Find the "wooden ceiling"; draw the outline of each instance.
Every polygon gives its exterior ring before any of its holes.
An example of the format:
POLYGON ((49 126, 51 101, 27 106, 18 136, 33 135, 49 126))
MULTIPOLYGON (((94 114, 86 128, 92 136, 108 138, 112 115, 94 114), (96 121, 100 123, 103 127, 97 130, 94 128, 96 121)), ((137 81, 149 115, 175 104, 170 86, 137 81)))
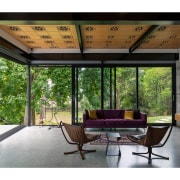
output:
MULTIPOLYGON (((121 53, 135 53, 139 50, 144 53, 144 52, 153 51, 161 53, 162 51, 166 53, 178 53, 180 46, 180 23, 178 14, 171 14, 174 19, 169 20, 167 17, 160 14, 156 14, 130 13, 125 14, 121 13, 102 13, 96 14, 96 19, 93 13, 76 13, 74 16, 70 13, 64 14, 58 12, 56 17, 54 13, 48 17, 48 13, 37 14, 31 13, 0 13, 0 30, 1 42, 0 47, 4 48, 10 47, 4 44, 9 44, 21 51, 20 55, 29 59, 30 60, 40 60, 44 59, 48 60, 68 60, 74 58, 62 58, 63 53, 79 53, 80 58, 74 57, 75 60, 83 60, 83 53, 84 57, 86 61, 86 53, 98 53, 102 54, 107 52, 120 54, 121 53), (56 53, 56 57, 48 56, 56 53), (40 58, 40 54, 44 54, 40 58), (137 20, 135 17, 137 14, 137 20)), ((117 56, 116 60, 123 60, 121 56, 117 56)), ((92 59, 95 60, 95 55, 92 59)))
MULTIPOLYGON (((77 31, 75 25, 20 25, 1 25, 0 28, 29 48, 34 49, 38 48, 43 49, 53 48, 68 49, 78 49, 80 48, 78 40, 77 31)), ((81 25, 80 27, 82 42, 83 49, 128 49, 138 40, 150 29, 151 25, 121 25, 114 24, 110 25, 81 25)), ((157 31, 151 34, 140 44, 139 49, 176 49, 180 48, 180 25, 166 25, 164 26, 160 26, 157 31)))

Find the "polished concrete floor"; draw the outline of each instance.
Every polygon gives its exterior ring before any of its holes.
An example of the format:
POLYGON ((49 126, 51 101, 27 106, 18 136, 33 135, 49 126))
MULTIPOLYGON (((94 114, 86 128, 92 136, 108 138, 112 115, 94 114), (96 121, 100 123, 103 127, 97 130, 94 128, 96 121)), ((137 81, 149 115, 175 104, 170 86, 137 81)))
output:
MULTIPOLYGON (((147 149, 139 145, 120 145, 122 155, 121 157, 115 156, 105 156, 106 145, 94 145, 86 144, 83 148, 90 149, 96 149, 96 153, 91 153, 85 154, 85 160, 81 160, 80 155, 76 154, 64 155, 64 151, 74 150, 74 146, 67 144, 63 136, 60 128, 55 127, 49 128, 49 126, 45 126, 41 127, 37 126, 32 126, 30 127, 26 127, 0 142, 0 167, 7 168, 82 168, 148 168, 180 168, 180 127, 173 127, 173 130, 169 139, 165 146, 161 148, 155 149, 154 152, 162 155, 169 156, 170 160, 163 160, 153 159, 151 164, 149 164, 146 158, 141 157, 133 155, 132 154, 133 151, 138 152, 146 151, 147 149)), ((131 129, 127 130, 119 129, 120 133, 137 133, 136 129, 131 129)), ((94 131, 90 130, 91 133, 102 133, 102 131, 94 131)), ((142 129, 140 129, 138 133, 142 133, 142 129)), ((114 148, 118 148, 117 146, 113 146, 114 148)))

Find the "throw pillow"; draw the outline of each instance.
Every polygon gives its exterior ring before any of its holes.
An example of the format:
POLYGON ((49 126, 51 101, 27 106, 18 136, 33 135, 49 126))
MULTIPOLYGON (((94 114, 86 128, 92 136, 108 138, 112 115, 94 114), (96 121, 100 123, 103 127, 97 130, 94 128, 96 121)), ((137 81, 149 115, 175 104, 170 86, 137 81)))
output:
POLYGON ((140 119, 140 110, 139 109, 135 109, 134 112, 134 119, 140 119))
POLYGON ((96 110, 88 110, 90 120, 91 119, 97 119, 96 110))
POLYGON ((89 113, 87 109, 85 109, 86 119, 89 119, 89 113))
POLYGON ((134 118, 134 111, 131 111, 125 110, 124 116, 124 120, 125 119, 133 120, 134 118))

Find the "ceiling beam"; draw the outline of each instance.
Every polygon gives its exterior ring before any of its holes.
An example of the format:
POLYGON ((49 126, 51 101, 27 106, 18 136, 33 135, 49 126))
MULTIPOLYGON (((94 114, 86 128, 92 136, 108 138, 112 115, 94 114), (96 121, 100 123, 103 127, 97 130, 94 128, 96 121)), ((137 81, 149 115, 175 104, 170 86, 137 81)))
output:
POLYGON ((81 31, 80 26, 76 24, 76 30, 79 44, 80 52, 83 53, 83 45, 81 31))
POLYGON ((179 17, 180 13, 131 13, 133 12, 127 13, 118 13, 114 12, 108 13, 100 13, 102 12, 96 13, 68 13, 46 12, 13 12, 6 12, 4 13, 0 13, 0 24, 18 24, 41 25, 48 24, 46 25, 61 24, 80 24, 78 25, 87 24, 138 24, 152 24, 156 25, 175 24, 180 24, 180 20, 179 17))
POLYGON ((15 52, 0 46, 0 56, 1 54, 3 58, 4 57, 16 62, 20 63, 21 64, 27 64, 28 63, 28 59, 27 59, 24 57, 16 53, 15 52))
POLYGON ((50 61, 54 60, 61 61, 84 61, 85 65, 87 61, 92 61, 96 60, 101 61, 111 61, 115 60, 120 61, 126 60, 127 61, 135 60, 133 61, 141 60, 146 61, 151 60, 162 61, 177 60, 179 59, 178 55, 180 54, 176 53, 131 53, 133 54, 125 53, 120 53, 122 54, 116 53, 107 53, 109 54, 103 53, 88 53, 84 54, 70 53, 72 54, 67 53, 59 54, 60 53, 54 54, 31 54, 31 56, 27 59, 30 59, 30 61, 40 61, 38 60, 50 61))
POLYGON ((46 12, 25 12, 27 13, 21 12, 4 12, 0 13, 0 19, 3 20, 26 20, 31 21, 38 20, 36 21, 47 20, 51 21, 53 20, 57 21, 60 20, 64 21, 65 20, 69 21, 82 20, 89 21, 100 20, 120 20, 125 21, 123 20, 132 21, 138 21, 136 20, 143 21, 152 21, 150 20, 157 21, 179 21, 179 13, 171 12, 173 13, 159 12, 161 13, 151 12, 152 13, 146 12, 134 12, 127 12, 123 13, 111 12, 110 13, 104 12, 77 13, 76 12, 72 13, 68 13, 46 12))
POLYGON ((138 39, 129 49, 129 53, 131 53, 137 49, 144 41, 148 39, 148 37, 160 28, 161 27, 157 25, 153 25, 138 39))

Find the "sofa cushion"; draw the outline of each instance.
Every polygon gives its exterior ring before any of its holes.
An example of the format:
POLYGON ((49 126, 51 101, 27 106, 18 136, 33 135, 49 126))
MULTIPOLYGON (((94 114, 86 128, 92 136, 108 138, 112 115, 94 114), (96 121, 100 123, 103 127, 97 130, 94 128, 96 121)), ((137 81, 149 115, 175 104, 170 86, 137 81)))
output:
POLYGON ((89 118, 90 119, 97 119, 96 110, 88 110, 89 118))
POLYGON ((132 119, 134 119, 134 111, 130 110, 125 110, 124 115, 124 119, 134 120, 132 119))
POLYGON ((102 110, 96 110, 96 114, 98 119, 104 119, 104 111, 102 110))
POLYGON ((145 122, 143 120, 139 119, 137 120, 132 120, 134 121, 130 120, 124 120, 124 125, 130 126, 129 125, 136 127, 137 126, 143 125, 145 122))
POLYGON ((122 119, 105 119, 104 121, 106 126, 108 127, 108 125, 118 125, 116 126, 124 124, 124 120, 122 119))
POLYGON ((90 126, 90 127, 94 126, 98 125, 96 126, 101 125, 105 126, 104 125, 104 121, 103 120, 105 119, 96 119, 98 120, 93 121, 95 120, 88 120, 85 122, 85 126, 90 126))
POLYGON ((119 110, 104 110, 104 119, 117 119, 121 118, 121 113, 123 113, 119 110))

